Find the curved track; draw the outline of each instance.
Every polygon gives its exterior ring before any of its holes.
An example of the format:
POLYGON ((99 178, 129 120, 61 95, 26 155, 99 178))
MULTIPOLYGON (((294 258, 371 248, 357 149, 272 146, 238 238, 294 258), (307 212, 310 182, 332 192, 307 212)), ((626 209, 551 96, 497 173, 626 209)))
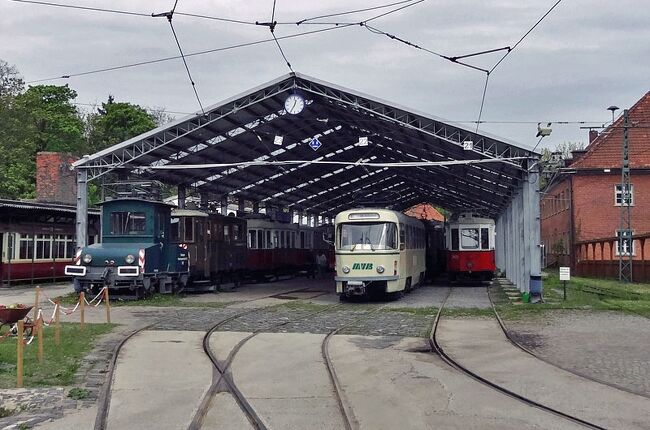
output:
POLYGON ((329 354, 329 345, 330 339, 344 329, 356 323, 368 315, 379 311, 386 306, 381 306, 365 313, 361 316, 353 321, 339 327, 329 332, 323 340, 321 347, 322 356, 325 362, 329 377, 333 387, 337 402, 343 418, 346 430, 358 429, 359 425, 352 409, 345 399, 342 387, 329 354))
MULTIPOLYGON (((114 350, 109 365, 107 372, 106 381, 100 394, 98 401, 98 410, 94 425, 93 430, 106 430, 111 398, 111 393, 115 369, 118 357, 124 345, 137 334, 154 326, 160 321, 155 322, 140 328, 132 332, 123 339, 119 343, 114 350)), ((219 326, 260 308, 256 308, 245 311, 221 321, 215 329, 219 326)), ((273 294, 245 301, 248 303, 273 297, 273 294)), ((304 290, 299 289, 287 293, 304 290)))
POLYGON ((127 341, 139 333, 155 325, 157 323, 153 323, 132 332, 121 341, 114 350, 107 373, 107 379, 104 385, 98 401, 98 410, 94 426, 94 430, 106 430, 107 426, 108 413, 110 408, 111 392, 115 368, 120 351, 127 341))
POLYGON ((534 407, 563 418, 590 429, 605 430, 605 428, 590 422, 547 406, 507 389, 477 374, 466 368, 449 356, 445 352, 439 344, 436 337, 438 331, 440 319, 444 308, 453 288, 451 286, 436 315, 429 338, 429 342, 431 347, 446 363, 477 381, 512 398, 516 399, 529 406, 534 407))
POLYGON ((209 410, 213 398, 221 381, 224 381, 227 386, 228 390, 233 396, 251 424, 256 429, 267 429, 266 425, 235 384, 229 370, 230 366, 233 362, 235 357, 244 344, 259 334, 265 331, 283 326, 295 321, 299 321, 341 306, 341 304, 335 304, 292 320, 284 321, 280 323, 272 324, 256 330, 237 343, 229 354, 224 363, 219 362, 216 356, 210 347, 210 338, 212 334, 225 324, 247 314, 260 310, 265 308, 256 308, 238 314, 221 321, 212 327, 205 335, 203 341, 203 348, 213 364, 219 375, 218 378, 212 385, 200 406, 188 429, 191 430, 197 430, 201 428, 205 416, 209 410))
POLYGON ((491 285, 488 285, 487 290, 488 297, 497 321, 501 329, 508 340, 512 345, 537 359, 555 367, 573 374, 579 377, 623 391, 650 399, 650 396, 607 382, 559 365, 539 356, 532 351, 521 344, 514 339, 508 330, 497 310, 491 295, 491 285))

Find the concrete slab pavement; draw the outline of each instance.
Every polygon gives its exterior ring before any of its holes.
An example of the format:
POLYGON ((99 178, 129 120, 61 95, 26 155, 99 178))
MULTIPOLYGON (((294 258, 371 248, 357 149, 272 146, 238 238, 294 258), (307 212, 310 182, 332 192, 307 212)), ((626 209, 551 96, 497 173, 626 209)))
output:
MULTIPOLYGON (((0 288, 0 304, 9 305, 15 303, 21 303, 27 305, 33 305, 35 300, 35 289, 37 285, 32 286, 22 286, 7 288, 0 288)), ((53 299, 56 297, 68 294, 74 291, 71 283, 68 282, 62 283, 41 285, 41 289, 43 300, 45 300, 43 296, 49 297, 53 299)))
POLYGON ((202 349, 203 332, 173 331, 144 331, 132 338, 122 349, 115 372, 108 422, 108 430, 145 429, 159 430, 187 428, 204 395, 210 386, 212 378, 212 365, 202 349))
POLYGON ((321 353, 321 345, 324 335, 293 333, 263 333, 253 338, 242 347, 231 366, 235 383, 258 413, 268 424, 268 428, 283 429, 319 429, 342 429, 344 425, 321 353))
POLYGON ((495 320, 473 319, 441 320, 438 337, 440 344, 447 354, 474 372, 512 391, 530 398, 540 403, 608 428, 648 429, 650 421, 650 399, 626 392, 582 378, 541 361, 521 351, 509 343, 495 320))
POLYGON ((357 336, 335 336, 331 342, 331 356, 348 400, 362 429, 468 429, 570 429, 581 428, 576 425, 522 404, 508 397, 500 395, 455 371, 436 356, 428 352, 428 344, 420 338, 371 337, 357 336))

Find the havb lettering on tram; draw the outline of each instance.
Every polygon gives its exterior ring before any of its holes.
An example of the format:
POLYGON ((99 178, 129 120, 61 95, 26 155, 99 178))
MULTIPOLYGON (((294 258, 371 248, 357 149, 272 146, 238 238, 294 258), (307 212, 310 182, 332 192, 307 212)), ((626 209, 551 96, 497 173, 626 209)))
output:
POLYGON ((456 218, 449 222, 446 228, 447 254, 447 270, 450 281, 463 280, 492 280, 496 269, 495 260, 495 224, 493 219, 483 218, 471 213, 462 213, 456 218))
POLYGON ((336 286, 341 301, 353 296, 384 295, 394 299, 400 297, 403 291, 408 291, 423 281, 426 268, 425 250, 426 244, 424 227, 421 221, 392 210, 364 208, 350 210, 339 213, 335 219, 336 286))

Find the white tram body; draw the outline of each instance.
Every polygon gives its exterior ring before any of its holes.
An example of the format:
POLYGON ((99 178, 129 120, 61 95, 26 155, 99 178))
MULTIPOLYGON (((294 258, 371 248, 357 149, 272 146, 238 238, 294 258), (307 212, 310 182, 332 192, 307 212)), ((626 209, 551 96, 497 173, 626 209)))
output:
POLYGON ((402 291, 409 290, 423 281, 426 268, 426 239, 424 226, 421 221, 392 210, 368 208, 343 211, 335 217, 336 290, 342 299, 350 296, 378 293, 396 296, 402 291))

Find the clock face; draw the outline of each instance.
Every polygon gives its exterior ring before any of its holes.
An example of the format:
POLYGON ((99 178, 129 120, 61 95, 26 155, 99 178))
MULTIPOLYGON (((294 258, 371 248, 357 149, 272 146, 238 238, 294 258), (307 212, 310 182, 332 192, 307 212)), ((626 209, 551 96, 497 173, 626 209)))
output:
POLYGON ((300 96, 296 94, 291 94, 285 101, 285 109, 288 113, 294 115, 300 113, 304 109, 305 105, 305 100, 300 96))

